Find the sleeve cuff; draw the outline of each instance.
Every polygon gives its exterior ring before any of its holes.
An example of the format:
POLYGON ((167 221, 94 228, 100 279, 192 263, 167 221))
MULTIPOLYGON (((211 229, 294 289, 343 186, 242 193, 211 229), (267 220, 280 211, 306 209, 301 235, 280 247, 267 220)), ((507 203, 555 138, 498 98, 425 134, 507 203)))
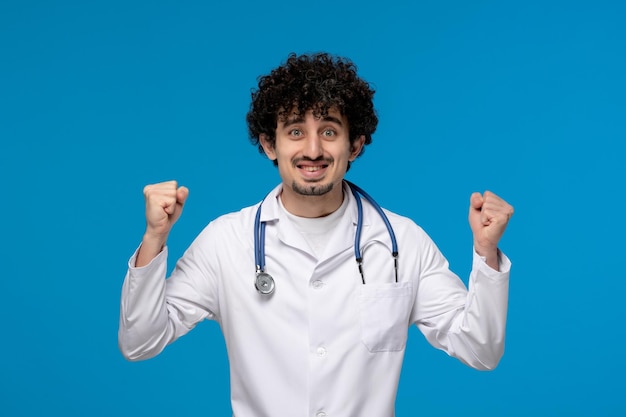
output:
POLYGON ((486 257, 478 255, 475 249, 473 251, 473 268, 482 271, 486 275, 490 277, 496 278, 510 273, 511 262, 507 256, 503 252, 498 249, 498 262, 499 270, 495 270, 486 264, 486 257))
POLYGON ((136 267, 136 260, 141 244, 135 251, 128 261, 128 267, 129 271, 140 271, 153 268, 155 264, 160 264, 163 258, 167 259, 168 249, 166 245, 161 252, 150 261, 147 265, 140 267, 136 267))

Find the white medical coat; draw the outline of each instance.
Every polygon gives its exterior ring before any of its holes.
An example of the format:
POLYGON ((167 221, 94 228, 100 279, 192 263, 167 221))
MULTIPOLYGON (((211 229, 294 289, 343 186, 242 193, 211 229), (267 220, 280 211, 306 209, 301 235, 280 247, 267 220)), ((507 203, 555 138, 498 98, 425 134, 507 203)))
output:
POLYGON ((361 242, 366 285, 362 284, 353 251, 357 212, 354 196, 347 191, 348 207, 337 228, 330 234, 324 255, 316 259, 303 237, 288 220, 277 201, 282 186, 278 186, 263 202, 261 221, 267 222, 265 242, 266 270, 275 278, 276 290, 272 296, 261 295, 254 289, 255 271, 253 232, 257 205, 217 218, 204 229, 180 259, 170 277, 166 280, 167 248, 147 266, 135 269, 135 255, 131 258, 122 291, 119 343, 122 354, 131 361, 156 356, 164 347, 189 331, 202 319, 214 319, 220 324, 226 343, 230 367, 232 408, 235 417, 364 416, 389 417, 394 415, 394 405, 409 326, 415 323, 431 344, 475 368, 492 369, 500 360, 504 346, 510 261, 500 253, 500 272, 491 269, 475 254, 468 290, 459 278, 449 270, 447 262, 427 234, 410 219, 386 211, 396 235, 399 249, 399 280, 395 282, 389 235, 379 215, 370 204, 363 200, 363 228, 361 242))

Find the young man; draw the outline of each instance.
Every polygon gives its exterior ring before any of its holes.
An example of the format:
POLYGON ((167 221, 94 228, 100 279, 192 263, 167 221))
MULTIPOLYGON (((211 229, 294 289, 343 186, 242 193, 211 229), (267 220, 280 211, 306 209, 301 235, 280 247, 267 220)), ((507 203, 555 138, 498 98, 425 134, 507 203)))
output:
POLYGON ((119 345, 128 360, 143 360, 154 356, 205 318, 220 322, 229 355, 233 414, 238 417, 283 416, 393 416, 395 399, 409 326, 415 323, 431 344, 477 369, 493 369, 503 356, 510 262, 497 247, 514 209, 493 193, 474 193, 470 199, 469 221, 473 232, 475 254, 468 288, 448 269, 448 263, 425 232, 407 218, 380 209, 343 180, 346 172, 370 141, 377 124, 370 86, 358 77, 352 62, 324 54, 290 56, 286 63, 260 79, 247 119, 252 142, 277 165, 282 181, 262 202, 212 221, 192 243, 166 281, 167 238, 184 205, 189 190, 173 181, 145 187, 147 228, 140 246, 131 259, 122 292, 119 345))

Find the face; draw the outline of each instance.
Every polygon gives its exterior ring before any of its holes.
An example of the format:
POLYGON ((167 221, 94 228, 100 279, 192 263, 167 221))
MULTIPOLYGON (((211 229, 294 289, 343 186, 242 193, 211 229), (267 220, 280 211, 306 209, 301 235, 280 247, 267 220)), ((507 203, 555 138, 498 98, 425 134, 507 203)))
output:
POLYGON ((303 115, 293 114, 284 121, 278 120, 274 147, 262 137, 261 142, 268 157, 272 160, 276 160, 283 184, 282 202, 287 206, 287 201, 308 201, 312 198, 335 200, 339 197, 339 205, 342 200, 342 181, 347 170, 348 162, 353 161, 359 154, 363 145, 364 137, 350 145, 348 120, 336 110, 330 109, 326 115, 315 117, 312 111, 308 111, 303 115))

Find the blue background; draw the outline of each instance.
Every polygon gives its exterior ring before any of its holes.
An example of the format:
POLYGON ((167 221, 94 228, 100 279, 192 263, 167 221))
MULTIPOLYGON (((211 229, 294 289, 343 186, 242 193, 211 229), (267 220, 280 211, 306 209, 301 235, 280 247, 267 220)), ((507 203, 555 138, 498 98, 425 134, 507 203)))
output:
POLYGON ((126 363, 117 349, 119 296, 128 258, 139 242, 144 228, 143 185, 174 178, 191 189, 187 206, 169 241, 172 262, 204 226, 216 216, 258 202, 279 180, 276 169, 248 143, 245 117, 256 78, 283 62, 289 52, 327 51, 351 58, 375 88, 380 125, 368 150, 354 165, 347 177, 362 186, 385 207, 411 217, 427 230, 465 281, 470 268, 472 238, 466 221, 469 193, 491 189, 515 205, 516 212, 501 245, 513 261, 506 354, 497 370, 486 373, 472 370, 429 346, 418 331, 412 328, 397 400, 397 416, 455 416, 620 416, 626 414, 623 296, 625 291, 624 140, 626 136, 626 5, 618 1, 425 1, 351 2, 67 1, 45 2, 1 0, 0 7, 0 220, 1 327, 0 334, 0 411, 5 416, 228 416, 230 412, 227 363, 223 340, 216 323, 205 322, 151 361, 126 363))

